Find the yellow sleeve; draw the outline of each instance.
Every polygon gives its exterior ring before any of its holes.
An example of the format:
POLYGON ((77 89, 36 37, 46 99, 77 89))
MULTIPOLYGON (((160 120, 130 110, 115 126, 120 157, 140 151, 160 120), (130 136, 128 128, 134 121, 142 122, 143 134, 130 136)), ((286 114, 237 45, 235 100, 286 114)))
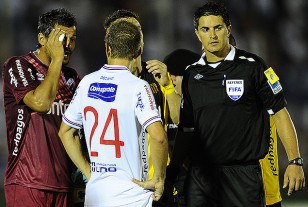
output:
POLYGON ((279 202, 282 200, 280 192, 279 177, 278 155, 277 134, 276 127, 272 118, 271 116, 270 121, 270 144, 268 153, 265 157, 264 159, 260 160, 260 162, 264 184, 266 200, 266 205, 271 205, 275 203, 279 202))

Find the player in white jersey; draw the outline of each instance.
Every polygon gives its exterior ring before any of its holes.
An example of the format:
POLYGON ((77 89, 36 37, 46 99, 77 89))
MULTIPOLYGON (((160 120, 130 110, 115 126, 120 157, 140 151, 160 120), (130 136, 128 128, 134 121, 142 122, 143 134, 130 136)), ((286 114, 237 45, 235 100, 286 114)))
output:
POLYGON ((84 77, 78 87, 70 106, 66 110, 60 130, 59 135, 69 156, 76 165, 86 177, 88 181, 86 188, 85 206, 101 207, 122 206, 128 207, 143 206, 152 206, 152 200, 159 200, 163 192, 164 179, 167 160, 168 144, 167 137, 162 125, 149 84, 145 81, 138 78, 131 73, 134 60, 141 55, 143 43, 141 30, 130 22, 124 21, 116 21, 107 29, 105 40, 108 63, 99 70, 84 77), (152 159, 155 169, 153 179, 147 180, 148 163, 147 154, 148 139, 142 139, 139 135, 147 131, 152 137, 151 141, 152 159), (80 139, 76 133, 79 128, 84 128, 86 142, 90 159, 90 163, 82 153, 80 146, 80 139))

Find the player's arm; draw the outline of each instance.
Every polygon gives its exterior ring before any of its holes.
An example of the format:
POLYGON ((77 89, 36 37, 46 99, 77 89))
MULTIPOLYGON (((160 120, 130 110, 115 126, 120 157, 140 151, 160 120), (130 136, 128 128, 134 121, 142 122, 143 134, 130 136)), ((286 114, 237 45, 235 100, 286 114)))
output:
POLYGON ((150 135, 151 139, 150 140, 151 149, 152 161, 154 168, 154 174, 152 179, 144 182, 133 180, 136 183, 145 188, 154 190, 154 198, 152 198, 156 201, 160 199, 163 193, 164 187, 164 183, 166 170, 168 153, 168 142, 166 133, 161 123, 162 122, 155 122, 151 124, 146 128, 146 129, 150 135))
POLYGON ((59 84, 59 80, 61 73, 62 65, 64 56, 64 52, 63 43, 59 40, 59 36, 64 32, 59 29, 54 29, 50 34, 46 43, 46 47, 51 57, 51 61, 48 70, 47 74, 44 79, 39 86, 35 89, 31 91, 26 94, 23 100, 25 104, 33 110, 39 112, 44 113, 48 112, 55 98, 57 90, 59 84))
POLYGON ((169 115, 173 123, 177 125, 179 124, 180 116, 180 112, 181 96, 175 92, 174 86, 169 74, 168 75, 169 81, 168 85, 164 86, 162 90, 166 97, 168 105, 169 113, 169 115))
POLYGON ((169 74, 167 70, 167 66, 162 62, 158 60, 150 60, 146 62, 147 64, 146 69, 147 67, 148 71, 154 75, 155 79, 160 85, 164 94, 165 94, 167 100, 169 111, 169 115, 171 119, 174 124, 178 124, 179 122, 180 107, 181 97, 175 92, 173 83, 169 74))
MULTIPOLYGON (((296 158, 300 157, 297 134, 294 126, 290 116, 286 108, 283 108, 272 116, 276 126, 278 134, 286 151, 289 160, 292 160, 296 158)), ((303 170, 302 166, 294 165, 288 165, 287 169, 284 176, 284 181, 283 188, 285 188, 289 185, 288 195, 292 195, 291 194, 296 191, 301 190, 305 187, 305 179, 303 170)))
POLYGON ((89 180, 91 175, 91 171, 90 164, 87 159, 84 155, 83 153, 79 135, 78 136, 77 129, 76 129, 70 126, 63 122, 62 123, 59 132, 59 136, 68 155, 73 162, 80 170, 86 177, 89 182, 89 180))

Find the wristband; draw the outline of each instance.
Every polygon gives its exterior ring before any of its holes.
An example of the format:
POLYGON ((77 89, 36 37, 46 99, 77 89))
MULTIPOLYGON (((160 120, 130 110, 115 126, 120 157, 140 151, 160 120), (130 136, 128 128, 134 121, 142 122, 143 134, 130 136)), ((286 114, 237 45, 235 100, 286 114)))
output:
POLYGON ((297 158, 296 158, 292 160, 289 161, 289 165, 295 164, 293 165, 303 166, 303 159, 299 157, 297 158))
POLYGON ((168 74, 168 78, 169 82, 167 86, 164 86, 164 89, 166 94, 170 94, 174 92, 175 91, 173 83, 169 73, 168 74))

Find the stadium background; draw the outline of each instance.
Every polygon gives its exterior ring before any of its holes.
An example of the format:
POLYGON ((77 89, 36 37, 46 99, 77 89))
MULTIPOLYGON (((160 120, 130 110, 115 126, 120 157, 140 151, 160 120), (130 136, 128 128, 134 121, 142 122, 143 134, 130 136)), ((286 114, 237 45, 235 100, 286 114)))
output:
MULTIPOLYGON (((36 30, 38 15, 50 9, 58 7, 64 7, 75 13, 78 23, 77 46, 69 66, 76 68, 82 76, 101 67, 106 61, 105 55, 103 22, 106 17, 117 9, 129 9, 140 15, 141 22, 145 40, 145 46, 143 56, 143 60, 154 59, 162 60, 165 55, 178 48, 185 48, 200 53, 201 46, 194 33, 193 22, 193 14, 196 8, 202 5, 206 1, 198 0, 86 0, 81 1, 69 0, 0 0, 0 60, 1 66, 6 59, 14 55, 21 55, 35 49, 37 35, 36 30)), ((226 0, 225 2, 230 10, 233 29, 232 32, 236 39, 238 47, 255 53, 262 57, 275 71, 280 78, 284 88, 288 102, 288 108, 298 132, 301 154, 305 161, 304 167, 306 178, 308 177, 308 74, 307 68, 308 64, 308 23, 308 0, 226 0)), ((3 176, 7 159, 6 132, 2 96, 0 97, 0 117, 0 206, 4 206, 3 183, 3 176)), ((291 206, 293 207, 308 206, 308 186, 305 190, 288 197, 286 190, 282 189, 282 195, 285 207, 291 206)), ((281 182, 287 163, 286 153, 279 143, 281 182)))

